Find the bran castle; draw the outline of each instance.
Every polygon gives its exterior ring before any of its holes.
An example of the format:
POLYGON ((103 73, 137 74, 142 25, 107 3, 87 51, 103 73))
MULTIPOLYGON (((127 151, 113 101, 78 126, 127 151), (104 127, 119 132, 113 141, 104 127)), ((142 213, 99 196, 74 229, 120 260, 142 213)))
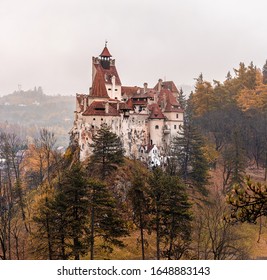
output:
POLYGON ((183 123, 184 113, 177 99, 179 93, 175 85, 172 81, 164 81, 160 78, 154 88, 149 88, 147 83, 144 83, 143 87, 122 86, 122 84, 115 65, 115 59, 113 59, 106 45, 99 57, 92 57, 92 86, 89 90, 89 94, 76 94, 76 105, 74 125, 71 131, 71 139, 77 142, 80 148, 80 160, 83 161, 91 155, 91 149, 92 137, 104 122, 110 127, 111 131, 117 134, 121 140, 127 157, 138 159, 145 162, 151 166, 158 165, 163 161, 166 150, 169 146, 173 137, 177 136, 177 133, 183 123))

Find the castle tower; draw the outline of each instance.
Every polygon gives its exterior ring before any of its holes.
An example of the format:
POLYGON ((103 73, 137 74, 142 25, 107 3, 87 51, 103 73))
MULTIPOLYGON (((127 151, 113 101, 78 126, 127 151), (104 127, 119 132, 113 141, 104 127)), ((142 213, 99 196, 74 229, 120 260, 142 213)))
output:
POLYGON ((105 69, 110 69, 110 64, 112 55, 110 53, 107 47, 107 43, 106 41, 105 46, 102 52, 99 57, 101 66, 105 69))
POLYGON ((94 84, 94 81, 96 77, 101 75, 103 78, 107 93, 110 99, 115 99, 120 101, 121 99, 121 83, 115 64, 115 59, 110 58, 112 57, 107 47, 107 43, 106 43, 104 48, 99 57, 93 57, 92 60, 92 84, 94 84), (98 73, 100 72, 101 74, 98 73))

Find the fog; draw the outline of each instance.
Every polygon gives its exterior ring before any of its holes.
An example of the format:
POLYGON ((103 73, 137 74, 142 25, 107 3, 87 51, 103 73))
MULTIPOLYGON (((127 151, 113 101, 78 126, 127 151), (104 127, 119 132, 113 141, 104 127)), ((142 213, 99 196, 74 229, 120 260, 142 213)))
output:
POLYGON ((41 85, 46 94, 65 94, 86 93, 91 83, 91 57, 100 55, 107 39, 109 49, 116 61, 117 68, 123 85, 141 85, 147 81, 150 87, 154 86, 159 78, 173 81, 178 85, 194 85, 194 79, 202 72, 206 80, 224 80, 227 72, 237 66, 241 61, 247 64, 253 61, 258 67, 262 67, 267 57, 267 22, 265 18, 267 2, 262 0, 247 1, 229 0, 198 0, 166 0, 162 1, 138 0, 91 0, 59 0, 55 1, 47 0, 0 0, 0 28, 1 32, 0 53, 0 95, 12 93, 20 85, 21 89, 26 90, 41 85))

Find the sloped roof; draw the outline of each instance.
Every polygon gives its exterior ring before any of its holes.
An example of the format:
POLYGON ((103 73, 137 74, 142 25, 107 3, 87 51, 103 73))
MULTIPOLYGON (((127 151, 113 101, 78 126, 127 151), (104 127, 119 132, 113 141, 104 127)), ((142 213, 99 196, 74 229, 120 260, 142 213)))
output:
POLYGON ((94 101, 85 111, 82 115, 85 116, 94 116, 92 115, 98 116, 119 116, 119 112, 110 104, 108 106, 108 112, 106 112, 105 107, 107 102, 103 101, 94 101))
POLYGON ((127 105, 132 111, 134 107, 132 100, 133 99, 128 99, 126 102, 127 105))
POLYGON ((98 69, 97 69, 95 77, 93 83, 91 91, 89 95, 91 97, 109 98, 108 94, 106 89, 105 82, 103 75, 103 73, 98 69))
POLYGON ((159 105, 154 103, 155 104, 150 104, 148 107, 148 108, 150 112, 149 118, 152 119, 164 119, 166 118, 159 107, 159 105))
POLYGON ((121 90, 123 96, 124 94, 128 96, 128 97, 132 97, 133 95, 137 94, 138 91, 140 91, 140 87, 134 86, 123 86, 122 85, 121 90))
POLYGON ((131 107, 126 103, 124 102, 120 102, 119 105, 119 109, 122 110, 130 110, 133 108, 131 107))
POLYGON ((121 83, 116 67, 114 65, 110 65, 109 69, 105 69, 100 65, 102 64, 94 64, 97 72, 101 72, 101 75, 102 73, 104 83, 111 84, 112 84, 112 77, 115 76, 115 84, 117 85, 121 85, 121 83))
MULTIPOLYGON (((162 81, 161 84, 162 89, 168 89, 173 92, 178 93, 178 90, 176 86, 173 81, 162 81)), ((154 90, 156 90, 158 89, 159 82, 155 85, 154 90)))
POLYGON ((112 56, 109 51, 107 47, 105 46, 101 54, 100 55, 100 56, 105 57, 112 57, 112 56))
POLYGON ((162 89, 158 97, 158 104, 161 105, 163 101, 164 104, 165 102, 165 106, 164 111, 167 112, 182 112, 184 111, 180 108, 180 104, 179 103, 173 94, 169 89, 162 89))

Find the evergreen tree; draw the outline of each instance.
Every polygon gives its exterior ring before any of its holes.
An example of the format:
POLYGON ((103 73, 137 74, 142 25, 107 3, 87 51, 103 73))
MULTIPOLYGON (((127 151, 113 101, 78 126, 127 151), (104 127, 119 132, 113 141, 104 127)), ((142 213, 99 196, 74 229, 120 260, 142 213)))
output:
POLYGON ((164 233, 163 242, 165 246, 163 252, 163 256, 170 260, 173 259, 180 259, 188 249, 191 239, 191 221, 192 219, 190 211, 191 206, 186 193, 184 184, 176 177, 167 175, 165 178, 165 192, 167 192, 166 201, 163 203, 164 205, 162 213, 163 219, 163 223, 164 233))
POLYGON ((36 229, 32 232, 34 248, 33 253, 37 259, 47 259, 51 260, 56 259, 56 242, 54 234, 55 230, 54 229, 55 224, 54 223, 54 216, 52 203, 53 199, 53 193, 51 189, 47 192, 46 190, 44 194, 40 194, 36 201, 35 211, 33 214, 33 221, 36 229))
POLYGON ((103 182, 95 180, 89 180, 89 189, 90 209, 89 213, 90 219, 90 231, 89 235, 90 245, 90 256, 93 261, 95 253, 95 240, 97 236, 102 242, 101 248, 108 252, 112 252, 112 246, 117 246, 121 247, 124 246, 123 242, 118 238, 128 235, 128 230, 125 222, 122 216, 117 207, 116 202, 114 198, 111 193, 103 182))
POLYGON ((141 246, 142 254, 142 258, 144 261, 145 257, 145 242, 146 244, 145 235, 145 230, 148 229, 148 224, 149 220, 148 216, 149 210, 149 203, 148 192, 145 175, 143 174, 142 173, 139 167, 135 166, 133 182, 131 187, 129 191, 129 197, 131 201, 133 210, 133 221, 140 231, 141 246))
POLYGON ((157 260, 162 257, 170 259, 180 259, 187 249, 190 241, 191 230, 190 221, 191 223, 190 205, 186 194, 184 185, 180 182, 178 178, 170 175, 164 174, 160 168, 155 168, 149 179, 150 188, 149 193, 151 200, 151 205, 150 209, 151 217, 151 228, 156 234, 156 238, 157 260))
POLYGON ((256 223, 258 219, 263 216, 267 216, 267 185, 265 184, 252 182, 250 178, 248 178, 244 187, 242 186, 236 185, 233 190, 228 197, 228 202, 231 206, 231 218, 235 221, 248 222, 252 223, 256 223))
POLYGON ((186 98, 182 88, 182 86, 179 91, 178 98, 179 103, 182 109, 185 109, 186 107, 186 98))
POLYGON ((205 186, 208 181, 208 164, 204 154, 203 148, 204 146, 203 140, 200 134, 194 126, 190 124, 185 124, 182 129, 178 136, 173 139, 172 146, 173 155, 177 158, 178 166, 178 173, 185 182, 197 186, 199 190, 204 194, 207 194, 205 186))
POLYGON ((102 124, 96 135, 93 136, 93 144, 92 142, 93 153, 91 157, 91 162, 94 166, 98 168, 100 173, 101 179, 105 179, 108 174, 117 168, 117 165, 121 164, 123 161, 124 150, 120 139, 115 133, 111 132, 109 127, 105 124, 102 124))
POLYGON ((149 195, 151 199, 152 204, 150 210, 150 212, 152 217, 150 223, 151 228, 156 234, 156 256, 157 260, 159 260, 161 256, 161 251, 160 246, 163 235, 162 224, 162 208, 163 204, 164 196, 166 193, 164 189, 164 174, 162 170, 158 167, 156 167, 151 175, 149 179, 150 190, 149 191, 149 195))
POLYGON ((43 203, 39 203, 36 214, 34 216, 34 220, 38 230, 35 232, 35 236, 39 239, 43 239, 47 240, 47 245, 43 244, 40 244, 44 253, 47 249, 49 255, 49 259, 66 259, 73 258, 77 260, 87 252, 88 244, 86 241, 86 234, 88 231, 88 220, 89 202, 87 196, 87 183, 80 165, 74 165, 71 169, 64 172, 62 180, 54 185, 55 190, 46 194, 43 200, 43 203))
POLYGON ((59 188, 56 195, 55 200, 54 208, 60 220, 58 224, 60 226, 60 230, 58 230, 59 238, 65 230, 66 232, 65 238, 72 241, 68 246, 70 249, 70 256, 74 257, 77 261, 83 255, 87 252, 88 244, 86 241, 86 234, 88 231, 88 221, 89 201, 87 196, 88 190, 88 185, 86 181, 84 172, 79 164, 75 164, 69 171, 64 172, 62 180, 59 185, 59 188))
POLYGON ((226 77, 226 81, 230 81, 232 79, 232 75, 231 75, 230 71, 228 71, 226 77))

